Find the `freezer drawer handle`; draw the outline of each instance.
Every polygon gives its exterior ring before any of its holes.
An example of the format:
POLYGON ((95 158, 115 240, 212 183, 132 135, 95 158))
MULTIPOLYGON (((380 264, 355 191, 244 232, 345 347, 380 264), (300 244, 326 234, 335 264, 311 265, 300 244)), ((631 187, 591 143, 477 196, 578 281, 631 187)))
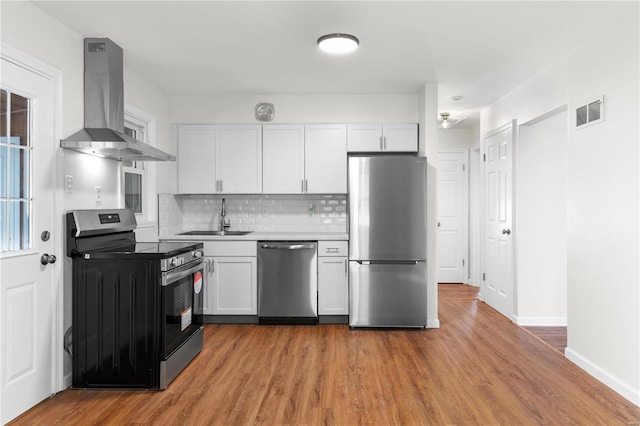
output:
POLYGON ((316 248, 314 244, 287 244, 289 245, 281 244, 262 244, 261 247, 263 249, 274 249, 293 250, 312 249, 316 248))
POLYGON ((355 261, 359 264, 364 265, 374 265, 378 264, 385 265, 412 265, 420 263, 420 261, 418 260, 407 260, 405 261, 355 261))

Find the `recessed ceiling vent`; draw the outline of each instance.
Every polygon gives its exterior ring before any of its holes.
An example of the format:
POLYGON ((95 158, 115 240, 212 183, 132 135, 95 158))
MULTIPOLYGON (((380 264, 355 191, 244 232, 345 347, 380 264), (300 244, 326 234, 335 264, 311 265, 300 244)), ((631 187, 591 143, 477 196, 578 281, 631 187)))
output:
POLYGON ((596 124, 602 122, 603 118, 603 101, 604 97, 601 98, 588 103, 577 108, 576 109, 576 128, 580 128, 589 125, 596 124))
POLYGON ((93 43, 88 43, 88 52, 93 52, 91 53, 98 52, 103 52, 107 49, 104 42, 95 42, 93 43))

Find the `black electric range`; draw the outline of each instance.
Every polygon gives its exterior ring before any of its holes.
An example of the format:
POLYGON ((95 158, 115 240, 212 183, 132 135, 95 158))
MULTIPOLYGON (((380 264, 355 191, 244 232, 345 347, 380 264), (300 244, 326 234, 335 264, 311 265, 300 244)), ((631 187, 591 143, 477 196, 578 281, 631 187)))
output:
POLYGON ((202 311, 204 302, 204 268, 202 243, 158 242, 136 242, 135 235, 136 220, 132 211, 125 209, 108 210, 76 210, 67 214, 67 255, 73 259, 73 324, 72 328, 73 352, 73 386, 77 388, 131 388, 164 389, 201 350, 203 345, 202 311))

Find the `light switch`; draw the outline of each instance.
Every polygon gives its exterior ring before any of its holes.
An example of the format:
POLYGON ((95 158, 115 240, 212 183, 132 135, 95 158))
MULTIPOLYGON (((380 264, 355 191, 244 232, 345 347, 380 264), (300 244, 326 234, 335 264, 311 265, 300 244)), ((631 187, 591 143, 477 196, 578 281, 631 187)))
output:
POLYGON ((95 186, 95 206, 97 207, 101 207, 102 205, 102 199, 101 201, 102 195, 102 190, 101 186, 95 186))

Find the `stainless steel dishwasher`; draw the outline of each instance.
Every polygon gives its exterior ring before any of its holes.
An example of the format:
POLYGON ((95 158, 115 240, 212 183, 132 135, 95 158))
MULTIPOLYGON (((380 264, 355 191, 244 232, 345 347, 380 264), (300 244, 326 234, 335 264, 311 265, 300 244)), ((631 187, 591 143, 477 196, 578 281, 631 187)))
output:
POLYGON ((317 295, 317 242, 305 242, 260 241, 258 245, 258 315, 260 324, 318 324, 317 295))

